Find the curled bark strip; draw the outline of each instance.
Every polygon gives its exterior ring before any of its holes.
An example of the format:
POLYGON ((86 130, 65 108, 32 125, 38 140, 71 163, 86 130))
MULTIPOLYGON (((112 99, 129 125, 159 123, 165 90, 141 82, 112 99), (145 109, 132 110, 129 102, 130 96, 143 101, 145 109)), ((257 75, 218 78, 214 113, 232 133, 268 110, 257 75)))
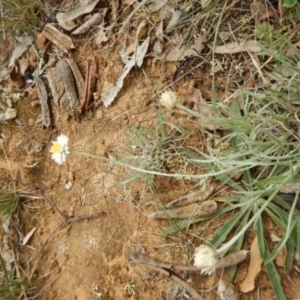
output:
MULTIPOLYGON (((182 271, 201 271, 199 268, 191 265, 172 264, 167 262, 157 261, 152 258, 142 254, 138 253, 130 253, 127 259, 133 263, 135 263, 144 264, 150 266, 159 267, 165 269, 175 270, 182 271)), ((247 258, 249 251, 245 250, 241 250, 236 252, 235 252, 228 255, 222 258, 217 262, 216 269, 219 269, 229 267, 238 264, 242 262, 247 258)))
POLYGON ((103 19, 103 15, 99 13, 96 13, 87 21, 71 33, 72 35, 76 35, 83 34, 87 32, 94 26, 100 24, 103 19))
POLYGON ((84 97, 80 107, 81 111, 87 110, 91 105, 93 93, 94 93, 96 89, 97 77, 97 70, 98 68, 95 56, 94 55, 91 59, 86 62, 86 75, 84 93, 84 97))
POLYGON ((214 188, 212 185, 211 187, 207 187, 204 191, 197 191, 193 193, 187 195, 177 199, 167 204, 166 207, 169 208, 175 207, 182 206, 195 202, 207 200, 212 194, 214 190, 214 188))
POLYGON ((53 26, 49 24, 47 24, 44 28, 43 32, 42 32, 47 39, 49 40, 65 53, 68 53, 70 49, 75 49, 75 46, 73 42, 72 38, 62 33, 56 28, 53 26))
POLYGON ((198 217, 202 216, 209 216, 213 214, 217 211, 217 206, 216 202, 212 200, 208 200, 201 203, 200 204, 196 203, 181 207, 176 207, 171 209, 167 209, 155 212, 148 214, 148 218, 163 219, 175 218, 178 219, 185 219, 198 217))
POLYGON ((219 260, 216 267, 217 269, 220 268, 224 268, 239 264, 240 263, 244 261, 247 258, 249 251, 245 250, 241 250, 227 255, 219 259, 219 260))
POLYGON ((172 270, 169 267, 173 265, 163 263, 157 264, 154 260, 150 258, 146 258, 143 255, 134 253, 135 254, 130 254, 129 257, 130 261, 135 264, 142 264, 154 269, 167 276, 181 285, 190 293, 193 299, 200 300, 202 299, 201 295, 189 284, 177 274, 172 270))
POLYGON ((48 97, 46 87, 44 83, 41 79, 39 75, 36 72, 35 75, 35 81, 38 93, 40 105, 41 105, 42 125, 45 127, 49 127, 51 123, 50 113, 48 103, 48 97))
POLYGON ((72 56, 71 56, 66 60, 70 67, 74 76, 75 81, 77 89, 79 96, 80 102, 82 98, 83 100, 84 94, 84 89, 85 85, 83 76, 72 56))

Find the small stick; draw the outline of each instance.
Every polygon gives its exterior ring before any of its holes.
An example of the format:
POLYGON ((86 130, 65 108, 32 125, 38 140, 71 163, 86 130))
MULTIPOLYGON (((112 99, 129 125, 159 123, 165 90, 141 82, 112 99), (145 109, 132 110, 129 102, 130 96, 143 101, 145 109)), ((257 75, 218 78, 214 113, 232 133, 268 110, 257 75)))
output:
MULTIPOLYGON (((173 264, 164 262, 160 262, 156 261, 153 259, 144 255, 135 253, 130 253, 129 258, 132 262, 137 263, 158 267, 165 269, 170 269, 184 271, 201 271, 201 269, 197 267, 189 265, 173 264)), ((232 253, 220 258, 216 264, 216 269, 220 269, 232 266, 238 264, 242 262, 247 258, 249 251, 245 250, 239 250, 239 251, 232 253)))
POLYGON ((207 187, 204 191, 202 190, 191 193, 182 197, 176 199, 170 202, 166 205, 166 208, 171 208, 180 206, 184 206, 195 202, 207 200, 212 194, 214 191, 214 187, 210 186, 212 187, 207 187))

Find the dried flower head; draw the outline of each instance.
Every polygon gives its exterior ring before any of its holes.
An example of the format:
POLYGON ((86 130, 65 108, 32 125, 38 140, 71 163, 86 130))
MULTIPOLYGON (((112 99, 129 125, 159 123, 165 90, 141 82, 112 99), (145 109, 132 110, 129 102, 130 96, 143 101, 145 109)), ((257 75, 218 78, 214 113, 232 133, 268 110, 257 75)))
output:
POLYGON ((215 250, 211 247, 207 245, 201 245, 195 249, 194 256, 194 266, 200 269, 201 270, 201 274, 205 274, 210 275, 215 272, 216 267, 218 262, 218 256, 216 250, 215 250))
POLYGON ((57 141, 52 142, 52 145, 50 150, 51 156, 51 157, 54 161, 60 165, 66 161, 66 157, 70 152, 69 153, 68 142, 69 138, 66 136, 62 134, 63 135, 58 136, 56 140, 57 141))
POLYGON ((172 91, 169 90, 162 93, 159 101, 161 105, 169 110, 171 110, 177 103, 177 98, 176 94, 172 91))

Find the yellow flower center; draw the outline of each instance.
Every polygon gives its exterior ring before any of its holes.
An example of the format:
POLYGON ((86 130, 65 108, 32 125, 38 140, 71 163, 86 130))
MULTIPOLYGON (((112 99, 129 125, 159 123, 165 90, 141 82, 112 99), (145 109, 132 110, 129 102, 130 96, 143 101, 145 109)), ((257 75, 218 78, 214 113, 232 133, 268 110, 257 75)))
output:
POLYGON ((55 142, 52 146, 52 149, 51 149, 53 153, 57 154, 62 152, 62 148, 60 144, 56 142, 56 144, 55 142))

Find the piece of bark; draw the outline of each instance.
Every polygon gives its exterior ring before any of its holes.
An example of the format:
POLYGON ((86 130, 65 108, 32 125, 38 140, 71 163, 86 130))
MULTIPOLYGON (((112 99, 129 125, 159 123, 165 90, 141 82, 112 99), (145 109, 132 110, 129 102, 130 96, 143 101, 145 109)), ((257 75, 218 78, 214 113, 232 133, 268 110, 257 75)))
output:
POLYGON ((93 58, 87 60, 86 65, 86 76, 85 80, 84 97, 81 103, 80 109, 83 111, 87 110, 91 105, 93 95, 96 90, 97 76, 97 70, 98 68, 95 56, 91 57, 93 58))
POLYGON ((212 194, 214 190, 214 187, 212 186, 206 188, 203 191, 202 190, 194 192, 185 196, 179 198, 172 201, 165 206, 168 208, 177 207, 187 205, 194 202, 203 201, 208 199, 212 194))
POLYGON ((46 127, 48 127, 51 125, 51 121, 49 108, 48 103, 48 96, 45 84, 44 83, 36 72, 34 77, 35 79, 35 83, 38 91, 39 101, 41 107, 42 125, 46 127))
POLYGON ((49 40, 65 53, 70 53, 68 52, 72 49, 75 49, 75 46, 71 37, 68 36, 59 31, 58 29, 53 26, 49 24, 46 24, 43 31, 42 32, 47 39, 49 40))
POLYGON ((79 99, 83 99, 84 95, 85 82, 82 74, 72 56, 71 56, 66 60, 70 67, 72 71, 77 89, 79 97, 79 99))
POLYGON ((76 116, 79 111, 79 101, 72 73, 68 63, 64 60, 60 60, 54 67, 47 70, 47 75, 50 87, 55 103, 63 107, 64 110, 66 110, 69 116, 76 116))

